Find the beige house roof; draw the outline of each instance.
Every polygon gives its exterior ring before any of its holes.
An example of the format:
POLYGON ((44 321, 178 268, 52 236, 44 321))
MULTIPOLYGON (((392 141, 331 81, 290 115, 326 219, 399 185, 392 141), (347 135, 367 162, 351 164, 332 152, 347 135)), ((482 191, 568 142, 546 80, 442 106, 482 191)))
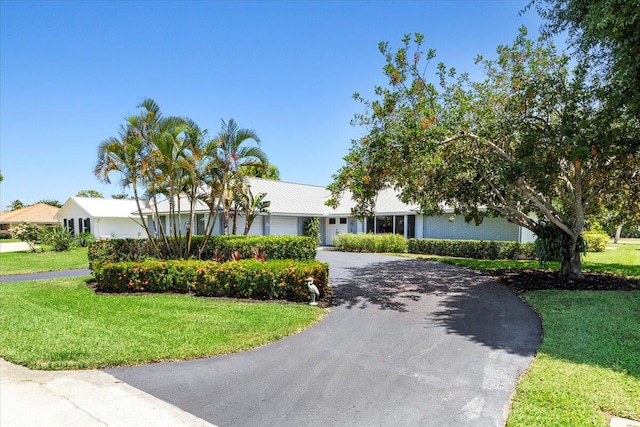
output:
POLYGON ((38 203, 33 205, 7 212, 0 212, 0 223, 5 224, 19 224, 23 222, 38 224, 58 224, 60 221, 54 217, 58 213, 59 208, 42 203, 38 203))

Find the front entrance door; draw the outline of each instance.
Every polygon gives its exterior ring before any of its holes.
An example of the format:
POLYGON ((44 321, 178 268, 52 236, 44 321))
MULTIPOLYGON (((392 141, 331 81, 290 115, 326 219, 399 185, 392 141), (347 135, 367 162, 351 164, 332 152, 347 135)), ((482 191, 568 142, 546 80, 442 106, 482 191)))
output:
POLYGON ((338 218, 327 218, 326 238, 326 242, 331 245, 333 245, 333 240, 337 235, 348 232, 348 217, 342 217, 338 218))

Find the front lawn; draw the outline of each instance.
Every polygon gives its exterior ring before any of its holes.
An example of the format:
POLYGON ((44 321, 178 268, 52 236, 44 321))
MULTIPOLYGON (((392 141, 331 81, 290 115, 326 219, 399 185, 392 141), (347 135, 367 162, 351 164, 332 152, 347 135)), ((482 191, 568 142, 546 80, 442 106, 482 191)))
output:
POLYGON ((85 285, 87 277, 0 284, 0 356, 11 362, 23 365, 33 369, 62 369, 95 368, 122 365, 131 365, 162 361, 191 359, 241 351, 260 346, 298 332, 312 325, 324 316, 328 311, 306 305, 227 301, 192 297, 184 295, 96 295, 85 285))
POLYGON ((88 268, 87 247, 73 247, 69 251, 61 252, 48 251, 42 252, 14 252, 0 253, 0 275, 26 274, 59 270, 76 269, 88 268))
POLYGON ((525 293, 524 298, 541 315, 544 329, 544 337, 535 359, 526 375, 519 382, 513 401, 507 426, 607 426, 611 415, 640 421, 640 291, 619 292, 607 291, 601 292, 543 290, 525 293))

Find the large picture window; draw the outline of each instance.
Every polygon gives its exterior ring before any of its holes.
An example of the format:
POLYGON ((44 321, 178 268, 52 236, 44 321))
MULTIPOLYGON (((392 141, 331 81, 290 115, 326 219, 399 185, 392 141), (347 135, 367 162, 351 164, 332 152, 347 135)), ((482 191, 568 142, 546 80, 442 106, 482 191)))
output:
POLYGON ((388 234, 393 233, 393 216, 376 216, 376 234, 388 234))

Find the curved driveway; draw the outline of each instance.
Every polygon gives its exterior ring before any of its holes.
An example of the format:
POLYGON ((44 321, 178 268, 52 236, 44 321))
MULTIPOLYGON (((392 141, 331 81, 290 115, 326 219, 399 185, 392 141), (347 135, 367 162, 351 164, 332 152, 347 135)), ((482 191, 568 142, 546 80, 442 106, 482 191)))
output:
POLYGON ((318 251, 318 259, 330 263, 330 278, 338 293, 331 314, 313 328, 263 347, 242 353, 190 361, 152 364, 138 367, 109 369, 111 375, 214 424, 221 426, 503 426, 516 381, 530 362, 540 342, 541 328, 538 316, 503 286, 488 278, 465 269, 433 262, 372 255, 318 251))

